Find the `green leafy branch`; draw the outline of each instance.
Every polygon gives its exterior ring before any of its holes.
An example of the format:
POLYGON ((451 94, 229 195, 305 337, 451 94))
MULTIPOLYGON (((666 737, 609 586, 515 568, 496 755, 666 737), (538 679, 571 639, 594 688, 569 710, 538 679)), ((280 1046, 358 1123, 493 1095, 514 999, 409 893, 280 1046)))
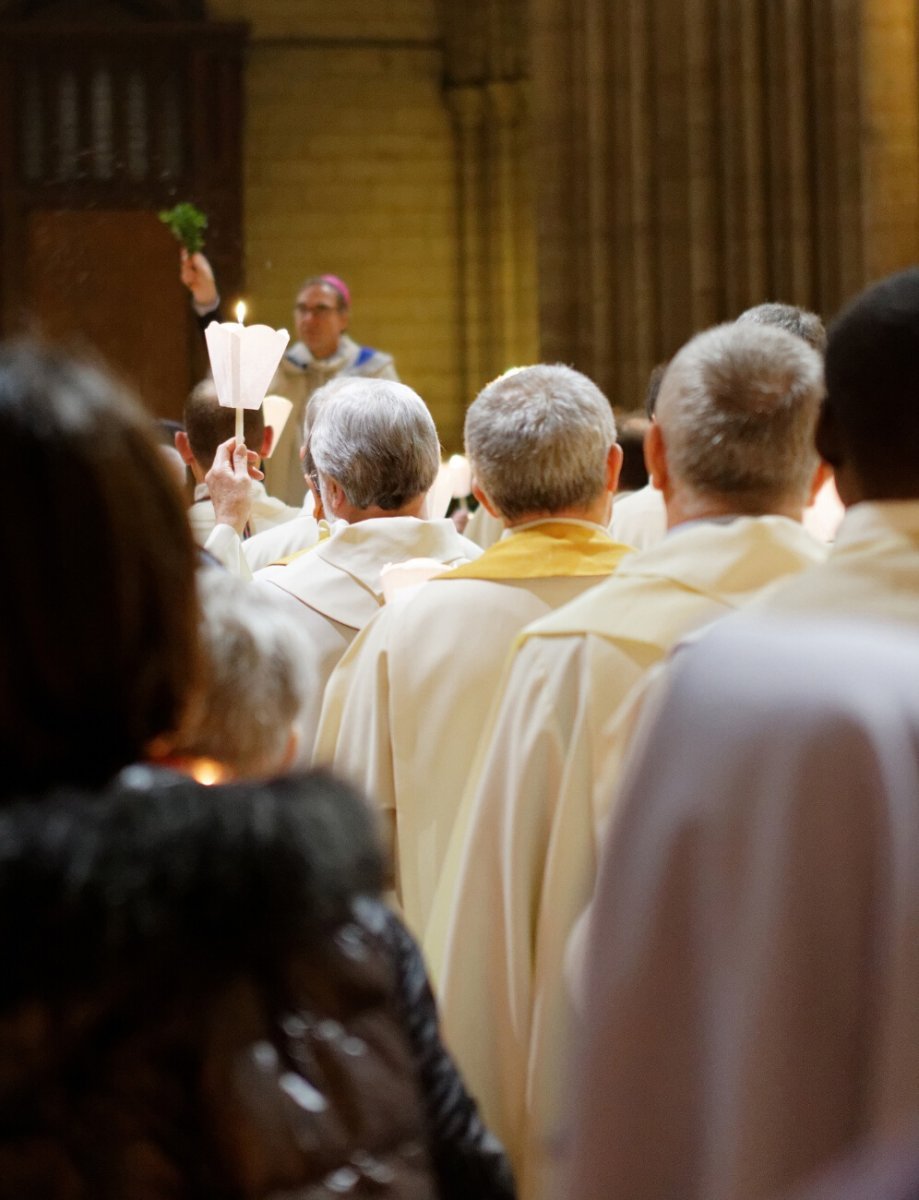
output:
POLYGON ((184 202, 178 204, 170 210, 159 211, 159 219, 166 224, 174 236, 185 248, 189 254, 199 253, 204 247, 203 231, 207 228, 208 222, 207 216, 191 203, 184 202))

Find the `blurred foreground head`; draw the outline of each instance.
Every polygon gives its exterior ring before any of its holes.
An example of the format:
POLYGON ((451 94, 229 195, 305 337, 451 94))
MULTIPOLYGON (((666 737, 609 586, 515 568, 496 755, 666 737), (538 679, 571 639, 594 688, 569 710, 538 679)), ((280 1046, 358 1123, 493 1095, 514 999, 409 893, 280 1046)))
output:
POLYGON ((180 496, 154 443, 147 416, 121 388, 99 370, 46 347, 25 343, 0 347, 0 438, 6 457, 0 481, 0 558, 7 573, 7 586, 0 590, 0 737, 5 795, 35 795, 64 782, 96 787, 123 766, 141 757, 151 741, 177 726, 196 661, 195 554, 180 496))
POLYGON ((919 269, 913 268, 885 278, 863 292, 843 310, 830 328, 826 362, 827 396, 818 431, 818 448, 825 459, 835 468, 840 496, 848 506, 861 501, 909 500, 919 498, 919 269))
POLYGON ((187 707, 185 720, 169 748, 170 759, 207 760, 237 779, 267 777, 285 770, 293 759, 299 740, 298 716, 318 684, 310 669, 310 644, 288 606, 270 589, 257 588, 217 567, 198 571, 197 588, 200 606, 199 634, 202 665, 199 683, 187 707))
POLYGON ((396 1011, 392 955, 372 924, 382 868, 367 803, 339 783, 318 775, 271 784, 205 788, 186 780, 165 781, 141 769, 124 773, 102 797, 66 787, 41 803, 10 803, 0 810, 0 939, 10 960, 0 982, 0 1035, 7 1050, 0 1067, 0 1200, 180 1200, 254 1197, 333 1197, 337 1189, 321 1185, 326 1177, 358 1180, 361 1162, 399 1187, 348 1186, 350 1196, 432 1197, 412 1060, 396 1011))

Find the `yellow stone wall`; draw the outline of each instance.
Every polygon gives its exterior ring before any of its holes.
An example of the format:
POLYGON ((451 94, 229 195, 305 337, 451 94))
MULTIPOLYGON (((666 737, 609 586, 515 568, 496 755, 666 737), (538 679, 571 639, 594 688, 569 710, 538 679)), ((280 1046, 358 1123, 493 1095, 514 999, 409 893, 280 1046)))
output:
POLYGON ((444 63, 434 0, 325 0, 212 0, 208 10, 213 19, 247 20, 252 29, 246 74, 245 187, 245 247, 247 294, 253 319, 289 326, 293 299, 301 279, 317 272, 333 272, 343 277, 352 289, 352 331, 358 340, 393 353, 401 376, 427 400, 447 449, 459 448, 464 404, 460 374, 456 161, 453 134, 443 92, 444 63))

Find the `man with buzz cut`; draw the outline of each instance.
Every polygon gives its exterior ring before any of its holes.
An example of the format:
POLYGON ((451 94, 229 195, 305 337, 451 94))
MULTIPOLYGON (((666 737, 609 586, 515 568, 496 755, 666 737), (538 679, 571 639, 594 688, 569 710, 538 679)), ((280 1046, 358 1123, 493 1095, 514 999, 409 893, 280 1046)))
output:
POLYGON ((605 530, 622 460, 608 398, 583 374, 563 366, 538 365, 509 372, 488 385, 470 406, 465 421, 465 442, 477 499, 507 527, 504 536, 475 561, 438 575, 410 594, 395 597, 364 630, 341 661, 328 685, 315 757, 358 784, 380 805, 396 865, 396 890, 408 922, 419 935, 423 932, 466 778, 512 641, 521 628, 598 584, 617 568, 630 549, 614 543, 605 530))
MULTIPOLYGON (((640 549, 649 548, 662 540, 668 526, 663 498, 650 482, 646 486, 616 502, 610 529, 613 536, 640 549)), ((794 305, 778 302, 766 302, 747 309, 736 319, 738 323, 751 323, 784 329, 802 339, 822 356, 826 348, 826 329, 819 315, 794 305)), ((804 527, 822 542, 832 542, 842 516, 842 508, 833 485, 831 469, 824 463, 823 479, 803 517, 804 527)), ((647 417, 653 420, 655 401, 666 364, 660 364, 653 370, 648 387, 645 406, 647 417)))
MULTIPOLYGON (((175 447, 195 479, 194 499, 189 511, 189 519, 195 539, 201 545, 205 545, 217 521, 206 478, 219 446, 234 434, 235 410, 220 405, 215 385, 210 378, 197 384, 187 398, 183 413, 184 429, 175 433, 175 447)), ((263 483, 252 480, 248 518, 245 528, 247 536, 264 532, 301 516, 301 511, 268 494, 263 483)), ((273 428, 265 425, 263 411, 260 407, 244 413, 246 443, 260 457, 267 456, 272 449, 273 428)))
POLYGON ((590 897, 594 877, 597 831, 608 811, 611 732, 628 692, 680 637, 747 603, 769 584, 821 560, 824 551, 800 524, 818 464, 812 440, 824 387, 821 359, 803 340, 776 328, 741 323, 717 327, 693 339, 675 356, 664 376, 645 447, 650 474, 665 501, 669 533, 659 545, 628 557, 610 579, 522 632, 505 675, 490 736, 479 748, 443 869, 425 943, 440 990, 447 1037, 489 1121, 509 1150, 524 1200, 536 1200, 552 1191, 552 1170, 562 1136, 560 1110, 570 1050, 571 1013, 563 975, 568 934, 590 897))

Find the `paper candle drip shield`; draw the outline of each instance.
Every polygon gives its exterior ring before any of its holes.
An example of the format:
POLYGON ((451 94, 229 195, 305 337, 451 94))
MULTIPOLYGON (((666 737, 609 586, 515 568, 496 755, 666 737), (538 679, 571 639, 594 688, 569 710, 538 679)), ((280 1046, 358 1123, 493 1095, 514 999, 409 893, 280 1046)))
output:
POLYGON ((264 421, 266 426, 271 426, 274 431, 274 437, 267 457, 271 456, 277 446, 293 407, 292 402, 282 395, 270 394, 264 398, 263 405, 264 421))
POLYGON ((204 330, 219 405, 239 410, 248 409, 254 410, 260 407, 289 340, 289 331, 273 329, 265 325, 244 326, 238 323, 213 323, 204 330))

